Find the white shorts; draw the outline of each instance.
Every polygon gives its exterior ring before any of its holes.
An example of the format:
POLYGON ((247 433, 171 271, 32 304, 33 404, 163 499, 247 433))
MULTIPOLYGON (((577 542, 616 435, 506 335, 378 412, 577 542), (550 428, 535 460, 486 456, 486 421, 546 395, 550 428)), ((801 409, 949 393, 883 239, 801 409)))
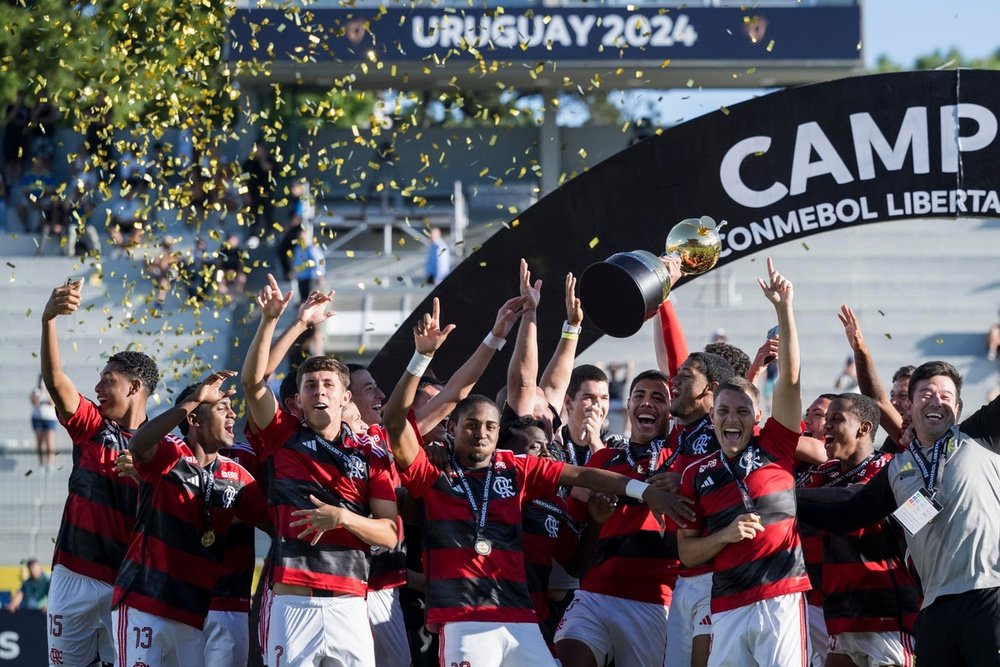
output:
POLYGON ((246 667, 249 656, 249 612, 243 612, 210 610, 207 614, 203 630, 204 640, 204 665, 214 667, 246 667))
POLYGON ((376 662, 379 667, 409 667, 411 663, 410 649, 399 598, 399 587, 373 591, 369 591, 367 600, 368 608, 368 616, 374 641, 376 662))
POLYGON ((202 631, 180 622, 134 609, 122 604, 112 612, 116 630, 115 640, 119 665, 131 666, 140 664, 149 667, 188 667, 204 665, 204 636, 202 631))
POLYGON ((898 631, 887 631, 883 632, 847 632, 830 636, 830 653, 847 655, 858 665, 865 667, 877 667, 883 665, 899 665, 909 667, 914 664, 913 656, 914 640, 911 634, 898 631))
POLYGON ((273 604, 274 596, 273 590, 269 586, 264 588, 261 595, 260 609, 258 621, 258 639, 261 655, 263 665, 268 666, 267 654, 268 629, 269 631, 271 609, 273 604))
POLYGON ((809 638, 805 596, 801 592, 767 599, 724 612, 713 613, 713 643, 708 663, 709 667, 741 667, 754 664, 760 667, 809 667, 809 638))
POLYGON ((111 612, 112 586, 96 579, 78 574, 61 565, 56 565, 51 574, 48 598, 47 620, 49 665, 89 665, 99 657, 102 662, 117 662, 114 639, 115 635, 111 612))
POLYGON ((291 595, 275 595, 271 608, 268 636, 268 667, 288 667, 318 664, 324 658, 331 658, 334 663, 349 667, 375 667, 374 648, 365 599, 356 596, 314 597, 291 595))
POLYGON ((542 636, 539 626, 535 623, 464 622, 450 622, 442 625, 439 637, 439 657, 441 666, 459 665, 465 667, 554 667, 556 663, 542 636))
POLYGON ((564 615, 557 628, 554 639, 557 644, 562 639, 571 639, 579 641, 589 646, 599 666, 614 659, 616 667, 647 667, 664 664, 667 641, 668 608, 662 605, 642 602, 579 590, 564 615))
POLYGON ((694 636, 710 635, 712 630, 710 606, 712 582, 712 572, 690 577, 679 577, 672 596, 667 623, 667 646, 664 666, 685 665, 691 665, 692 641, 694 636))
POLYGON ((807 608, 807 613, 811 648, 810 657, 812 667, 824 667, 829 650, 830 640, 826 626, 824 613, 822 607, 809 604, 807 608))

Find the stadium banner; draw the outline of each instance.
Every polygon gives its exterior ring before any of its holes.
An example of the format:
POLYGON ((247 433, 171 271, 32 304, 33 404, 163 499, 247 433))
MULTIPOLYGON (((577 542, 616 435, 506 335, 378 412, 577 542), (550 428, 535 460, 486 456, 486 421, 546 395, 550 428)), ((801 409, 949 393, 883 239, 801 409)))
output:
POLYGON ((403 8, 377 5, 340 8, 310 6, 293 10, 238 8, 230 22, 229 60, 291 61, 303 64, 322 61, 417 62, 426 60, 430 66, 443 60, 556 61, 585 61, 604 64, 674 60, 763 62, 808 61, 813 67, 825 61, 861 63, 860 6, 756 7, 659 7, 643 4, 612 7, 580 5, 571 7, 544 7, 540 6, 403 8))
MULTIPOLYGON (((412 326, 431 306, 431 298, 441 298, 443 321, 459 325, 434 360, 433 370, 446 378, 469 356, 492 326, 498 306, 518 292, 518 261, 526 257, 534 277, 543 279, 543 303, 538 319, 540 359, 548 359, 559 340, 565 274, 579 275, 590 264, 618 252, 643 249, 662 254, 667 233, 681 219, 707 215, 724 222, 721 265, 786 242, 803 242, 808 236, 851 226, 914 218, 945 218, 939 233, 948 234, 965 219, 1000 217, 1000 136, 1000 72, 971 70, 896 73, 850 78, 783 90, 693 119, 633 145, 590 169, 538 201, 471 254, 420 304, 385 345, 370 367, 382 386, 394 386, 413 352, 412 326)), ((581 352, 603 334, 587 319, 578 344, 581 352)), ((502 385, 507 361, 494 360, 485 379, 493 386, 502 385)), ((508 359, 513 343, 497 356, 508 359)))
MULTIPOLYGON (((45 614, 39 610, 20 610, 14 613, 0 612, 0 667, 36 667, 50 663, 47 651, 46 620, 45 614)), ((54 655, 50 664, 62 664, 60 656, 54 655)))

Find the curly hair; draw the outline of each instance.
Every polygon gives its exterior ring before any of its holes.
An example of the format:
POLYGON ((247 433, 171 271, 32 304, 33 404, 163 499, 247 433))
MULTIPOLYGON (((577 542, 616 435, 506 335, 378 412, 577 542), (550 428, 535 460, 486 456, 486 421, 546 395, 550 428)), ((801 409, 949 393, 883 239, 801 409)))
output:
POLYGON ((150 396, 154 393, 160 377, 157 365, 153 359, 144 353, 133 351, 122 351, 111 356, 108 360, 108 364, 115 364, 120 372, 140 380, 145 391, 150 396))

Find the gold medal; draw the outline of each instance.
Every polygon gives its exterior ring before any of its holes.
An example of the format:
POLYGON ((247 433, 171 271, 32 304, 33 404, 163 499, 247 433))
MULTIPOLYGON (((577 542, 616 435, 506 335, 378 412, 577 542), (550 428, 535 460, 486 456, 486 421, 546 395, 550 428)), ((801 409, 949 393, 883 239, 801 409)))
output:
POLYGON ((216 537, 214 531, 211 529, 207 529, 203 534, 201 538, 201 544, 205 547, 211 547, 215 542, 216 537))
POLYGON ((487 540, 483 538, 478 538, 474 543, 474 549, 476 553, 482 556, 487 556, 491 553, 492 549, 491 543, 487 540))

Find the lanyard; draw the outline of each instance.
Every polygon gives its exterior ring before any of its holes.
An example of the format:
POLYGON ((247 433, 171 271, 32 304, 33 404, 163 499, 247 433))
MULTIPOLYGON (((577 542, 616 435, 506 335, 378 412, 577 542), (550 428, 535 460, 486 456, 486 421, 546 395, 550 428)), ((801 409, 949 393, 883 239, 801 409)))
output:
POLYGON ((565 510, 549 502, 539 499, 535 499, 529 502, 534 505, 546 510, 564 520, 568 518, 565 510))
POLYGON ((462 467, 458 463, 453 453, 451 459, 451 464, 462 485, 466 498, 471 506, 476 524, 476 535, 477 541, 483 533, 487 522, 489 498, 492 479, 494 471, 495 454, 491 457, 484 482, 482 503, 478 507, 473 493, 462 467))
POLYGON ((219 459, 217 458, 206 468, 198 467, 199 479, 199 489, 201 493, 203 501, 203 514, 204 530, 209 532, 212 528, 211 514, 212 496, 214 491, 215 481, 214 471, 219 466, 219 459))
POLYGON ((926 490, 927 490, 933 498, 937 492, 937 480, 941 456, 949 440, 954 437, 950 429, 949 432, 945 434, 934 443, 931 454, 931 460, 929 464, 919 449, 915 441, 911 441, 908 448, 914 460, 917 465, 924 480, 926 490))
POLYGON ((576 450, 577 445, 572 439, 570 432, 569 425, 562 427, 561 432, 567 456, 571 465, 581 465, 586 466, 589 462, 593 453, 588 446, 580 446, 586 449, 583 459, 583 463, 578 463, 579 459, 576 450))
POLYGON ((870 462, 875 458, 876 454, 874 451, 852 469, 846 472, 838 474, 837 476, 823 484, 823 488, 833 487, 839 484, 844 480, 848 480, 860 471, 867 467, 870 462))
MULTIPOLYGON (((660 468, 657 464, 659 457, 664 445, 664 439, 657 439, 650 444, 649 463, 648 468, 649 468, 647 477, 652 475, 660 468)), ((625 445, 624 450, 626 459, 632 469, 641 474, 641 469, 631 455, 631 443, 625 445)), ((672 463, 671 459, 667 464, 672 463)))
MULTIPOLYGON (((720 449, 718 453, 719 457, 721 463, 734 480, 738 489, 745 509, 751 513, 756 513, 756 507, 745 481, 737 476, 730 465, 725 453, 720 449)), ((752 445, 744 450, 744 454, 749 453, 752 459, 754 453, 752 445)))

